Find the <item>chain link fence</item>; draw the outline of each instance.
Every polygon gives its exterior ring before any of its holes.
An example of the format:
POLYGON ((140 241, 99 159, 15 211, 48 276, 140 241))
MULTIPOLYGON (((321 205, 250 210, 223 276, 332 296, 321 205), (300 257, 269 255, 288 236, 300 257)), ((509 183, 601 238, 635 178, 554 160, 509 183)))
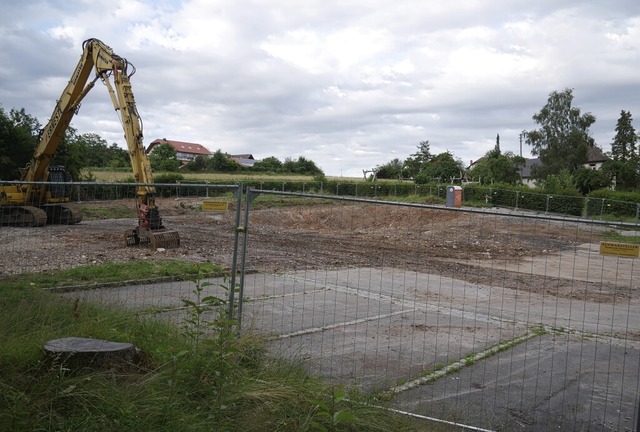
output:
POLYGON ((633 430, 637 406, 640 363, 640 316, 636 306, 640 298, 638 259, 600 254, 600 242, 637 234, 638 225, 580 221, 575 219, 489 210, 460 209, 271 191, 250 190, 247 194, 249 210, 242 329, 266 334, 272 354, 293 360, 331 382, 347 384, 402 411, 484 430, 633 430), (291 200, 287 209, 264 207, 274 197, 291 200))
MULTIPOLYGON (((82 302, 91 301, 127 309, 149 318, 167 319, 181 326, 185 318, 184 300, 199 302, 204 295, 227 299, 230 313, 239 320, 239 331, 262 335, 272 355, 285 358, 332 383, 344 384, 367 395, 373 403, 390 406, 399 411, 480 430, 539 431, 562 430, 635 430, 640 393, 640 272, 637 258, 601 253, 601 243, 637 245, 638 225, 498 209, 450 208, 335 195, 249 188, 244 196, 240 185, 188 184, 156 185, 159 206, 165 225, 180 232, 181 248, 162 250, 124 244, 123 232, 135 225, 135 184, 73 183, 73 203, 82 209, 83 220, 74 225, 49 224, 41 227, 1 226, 0 237, 5 252, 0 259, 0 275, 47 272, 123 262, 162 263, 152 277, 96 285, 89 279, 81 286, 54 287, 62 295, 82 302), (163 273, 174 261, 219 265, 226 276, 205 279, 206 289, 196 294, 194 281, 175 280, 163 273)), ((196 279, 195 273, 180 279, 196 279)))

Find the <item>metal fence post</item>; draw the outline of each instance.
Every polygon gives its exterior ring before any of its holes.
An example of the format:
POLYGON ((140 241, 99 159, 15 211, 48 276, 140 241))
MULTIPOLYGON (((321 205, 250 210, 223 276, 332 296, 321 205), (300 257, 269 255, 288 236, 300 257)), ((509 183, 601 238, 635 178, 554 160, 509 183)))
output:
POLYGON ((549 205, 550 199, 553 197, 549 195, 547 195, 546 200, 546 208, 545 213, 546 215, 549 211, 549 205))
POLYGON ((636 424, 635 432, 640 432, 640 402, 639 400, 638 409, 638 410, 636 414, 637 423, 636 424))
POLYGON ((243 298, 244 292, 244 284, 246 269, 246 257, 247 253, 249 220, 250 208, 252 202, 260 193, 259 191, 255 191, 247 187, 245 201, 246 199, 245 207, 244 226, 237 229, 242 231, 243 235, 243 248, 241 262, 240 281, 238 289, 238 296, 239 300, 238 305, 238 316, 237 320, 238 324, 238 331, 241 331, 242 321, 243 298))
MULTIPOLYGON (((234 316, 234 305, 236 289, 236 275, 238 271, 237 263, 238 259, 238 251, 240 228, 240 219, 242 204, 243 185, 239 184, 235 190, 236 200, 236 213, 234 233, 234 245, 232 263, 232 268, 230 280, 229 295, 229 307, 228 311, 230 320, 233 320, 234 316)), ((238 303, 238 308, 243 300, 239 296, 238 303)), ((243 249, 243 257, 246 253, 246 249, 243 249)), ((242 268, 242 272, 244 272, 244 268, 242 268)))

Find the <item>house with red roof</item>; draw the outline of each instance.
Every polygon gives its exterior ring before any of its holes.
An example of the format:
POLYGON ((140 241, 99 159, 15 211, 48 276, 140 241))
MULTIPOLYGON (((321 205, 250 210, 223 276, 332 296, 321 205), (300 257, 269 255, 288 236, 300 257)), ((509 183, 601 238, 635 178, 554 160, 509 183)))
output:
POLYGON ((200 144, 186 142, 173 140, 168 140, 165 138, 157 139, 151 142, 146 151, 149 155, 153 150, 155 146, 163 144, 168 144, 175 150, 177 159, 184 163, 194 160, 198 156, 210 157, 212 154, 208 149, 200 144))

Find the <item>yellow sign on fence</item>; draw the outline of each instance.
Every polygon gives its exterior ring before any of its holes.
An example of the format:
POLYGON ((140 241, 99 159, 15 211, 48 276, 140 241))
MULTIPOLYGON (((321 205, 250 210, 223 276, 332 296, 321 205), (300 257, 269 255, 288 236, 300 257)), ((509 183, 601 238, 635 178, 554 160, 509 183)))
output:
POLYGON ((227 201, 219 200, 204 200, 202 204, 202 210, 205 211, 227 211, 228 209, 228 203, 227 201))
POLYGON ((611 255, 634 258, 638 258, 640 255, 640 244, 635 244, 612 242, 600 242, 600 248, 599 252, 603 255, 611 255))

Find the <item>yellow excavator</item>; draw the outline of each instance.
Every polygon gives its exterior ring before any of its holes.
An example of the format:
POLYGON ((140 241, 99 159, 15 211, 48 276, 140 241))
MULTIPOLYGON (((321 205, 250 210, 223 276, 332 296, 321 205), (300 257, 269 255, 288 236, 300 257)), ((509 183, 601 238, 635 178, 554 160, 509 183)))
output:
POLYGON ((180 237, 177 231, 166 229, 163 225, 155 199, 151 166, 143 145, 142 123, 137 110, 129 78, 135 73, 135 67, 125 59, 113 53, 112 49, 98 39, 93 38, 84 41, 82 56, 69 82, 57 103, 49 121, 41 133, 37 147, 28 165, 22 170, 20 182, 0 186, 0 221, 1 225, 42 226, 48 223, 75 224, 82 220, 81 210, 69 200, 70 188, 65 184, 72 181, 63 166, 52 166, 50 163, 74 115, 78 112, 81 102, 98 80, 102 81, 108 90, 115 109, 120 115, 135 180, 139 185, 136 192, 136 211, 139 225, 124 232, 124 239, 127 246, 148 243, 155 248, 172 248, 180 246, 180 237), (89 82, 91 71, 95 71, 95 77, 89 82))

